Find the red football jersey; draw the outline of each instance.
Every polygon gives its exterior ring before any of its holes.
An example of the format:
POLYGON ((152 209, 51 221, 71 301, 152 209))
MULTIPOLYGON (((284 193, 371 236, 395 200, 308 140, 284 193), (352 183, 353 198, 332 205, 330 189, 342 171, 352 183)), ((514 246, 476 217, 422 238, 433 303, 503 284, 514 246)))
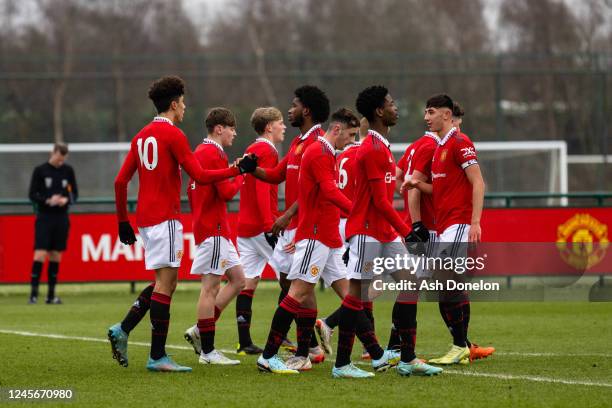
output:
MULTIPOLYGON (((362 143, 356 142, 349 145, 337 156, 338 174, 339 172, 338 186, 341 191, 349 201, 353 201, 355 193, 355 176, 354 171, 357 148, 362 143)), ((341 211, 341 218, 348 218, 350 211, 341 211)))
POLYGON ((441 141, 434 154, 431 169, 433 184, 433 198, 435 210, 436 231, 440 234, 448 227, 455 224, 471 224, 472 208, 472 186, 467 177, 464 170, 468 167, 478 163, 475 148, 469 137, 453 128, 441 141))
MULTIPOLYGON (((266 181, 271 183, 278 184, 285 180, 285 209, 288 209, 298 199, 298 183, 301 160, 304 152, 309 145, 316 141, 318 136, 324 136, 325 133, 318 123, 303 135, 296 137, 293 141, 287 154, 283 159, 276 167, 266 169, 266 181)), ((293 218, 287 229, 293 229, 297 227, 299 211, 293 218)))
MULTIPOLYGON (((435 151, 438 145, 439 138, 434 133, 426 132, 425 135, 418 139, 409 146, 397 165, 404 173, 404 180, 409 179, 415 169, 427 177, 427 183, 431 183, 431 162, 435 151)), ((420 207, 421 220, 425 227, 431 230, 435 230, 433 198, 431 194, 421 194, 420 207)), ((412 223, 408 207, 408 191, 403 192, 404 206, 406 213, 406 222, 411 225, 412 223)))
POLYGON ((311 144, 306 150, 303 155, 299 177, 300 181, 298 199, 299 211, 298 216, 299 220, 296 233, 295 242, 305 239, 314 239, 331 248, 337 248, 342 247, 342 241, 339 233, 340 207, 349 212, 351 203, 340 191, 337 186, 338 172, 336 165, 335 152, 330 143, 320 136, 317 141, 311 144))
POLYGON ((192 153, 186 137, 183 132, 168 119, 163 117, 155 117, 153 121, 142 129, 132 140, 131 147, 115 180, 115 190, 117 217, 120 222, 128 220, 127 207, 127 186, 135 171, 138 170, 139 186, 136 214, 136 226, 141 227, 153 226, 170 219, 178 219, 180 212, 181 172, 179 165, 183 166, 187 173, 203 182, 214 182, 240 173, 237 168, 226 168, 222 170, 210 171, 204 171, 198 164, 192 153))
MULTIPOLYGON (((213 236, 221 236, 230 239, 230 229, 227 214, 226 202, 232 199, 243 183, 243 176, 239 176, 231 181, 227 179, 213 184, 201 185, 190 179, 188 191, 188 196, 193 218, 193 231, 196 245, 200 244, 207 238, 213 236)), ((195 151, 195 156, 204 169, 220 169, 228 167, 228 159, 221 145, 210 139, 204 139, 203 143, 198 146, 195 151)))
POLYGON ((381 242, 390 242, 398 238, 398 233, 405 237, 410 232, 410 228, 403 221, 393 207, 393 199, 395 188, 396 172, 395 161, 389 147, 389 142, 377 132, 369 130, 367 136, 357 149, 355 160, 355 194, 351 212, 347 221, 346 230, 347 239, 355 235, 360 234, 371 236, 381 242))
MULTIPOLYGON (((249 174, 245 176, 245 181, 240 191, 240 202, 237 235, 240 237, 252 237, 264 232, 270 231, 274 221, 278 216, 278 186, 264 182, 249 174)), ((254 153, 258 158, 258 166, 264 168, 277 166, 278 162, 278 153, 273 143, 265 138, 258 138, 246 150, 246 154, 254 153)))

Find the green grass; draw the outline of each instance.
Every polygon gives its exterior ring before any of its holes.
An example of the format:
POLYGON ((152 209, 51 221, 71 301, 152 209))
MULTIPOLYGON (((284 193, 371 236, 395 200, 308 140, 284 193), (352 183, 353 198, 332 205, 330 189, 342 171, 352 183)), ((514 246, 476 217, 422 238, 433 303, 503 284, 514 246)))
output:
MULTIPOLYGON (((473 303, 469 338, 484 345, 493 344, 499 352, 491 359, 476 362, 467 367, 455 367, 435 378, 401 378, 393 371, 376 375, 375 379, 356 381, 331 379, 331 362, 317 366, 310 372, 294 376, 276 376, 257 373, 254 357, 241 357, 241 366, 225 368, 199 365, 192 351, 181 349, 168 349, 177 361, 195 367, 192 374, 149 373, 144 369, 149 348, 134 345, 129 348, 130 366, 122 369, 112 358, 109 345, 102 342, 37 337, 0 333, 0 354, 3 368, 0 372, 0 388, 73 388, 76 398, 66 406, 128 406, 132 407, 191 406, 320 406, 325 405, 361 407, 396 406, 444 407, 513 406, 609 406, 612 399, 612 303, 557 303, 473 303), (579 382, 579 384, 561 383, 557 381, 579 382)), ((59 287, 65 304, 60 306, 26 305, 26 287, 0 287, 0 330, 19 331, 105 339, 108 326, 120 320, 134 298, 124 285, 76 285, 59 287)), ((435 303, 420 303, 419 310, 418 354, 426 358, 445 352, 449 346, 449 336, 441 320, 435 303)), ((172 319, 168 345, 187 346, 182 337, 183 330, 194 323, 198 286, 183 283, 172 302, 172 319)), ((275 284, 269 283, 259 288, 254 301, 253 339, 260 345, 264 344, 278 293, 275 284)), ((216 346, 221 349, 234 349, 237 337, 232 303, 217 324, 216 346)), ((381 341, 386 345, 392 302, 375 302, 377 332, 381 341)), ((320 316, 327 314, 337 307, 338 299, 328 291, 318 296, 320 316)), ((131 341, 149 342, 148 317, 130 336, 131 341)), ((362 347, 356 342, 354 361, 362 347)))

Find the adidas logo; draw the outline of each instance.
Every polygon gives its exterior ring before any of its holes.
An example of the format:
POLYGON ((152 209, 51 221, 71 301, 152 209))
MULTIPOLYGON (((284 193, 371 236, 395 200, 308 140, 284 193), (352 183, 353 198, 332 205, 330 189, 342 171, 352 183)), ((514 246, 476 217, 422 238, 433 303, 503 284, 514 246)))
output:
POLYGON ((236 321, 239 323, 246 323, 247 321, 245 317, 241 315, 237 317, 236 321))
POLYGON ((138 308, 140 308, 140 303, 138 299, 133 303, 133 305, 131 306, 138 308))

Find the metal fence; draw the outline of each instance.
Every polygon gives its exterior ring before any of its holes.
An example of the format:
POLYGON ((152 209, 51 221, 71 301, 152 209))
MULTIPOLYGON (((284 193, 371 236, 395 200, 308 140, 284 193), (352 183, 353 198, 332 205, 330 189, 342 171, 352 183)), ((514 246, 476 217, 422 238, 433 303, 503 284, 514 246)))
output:
MULTIPOLYGON (((182 126, 194 146, 204 135, 203 117, 209 107, 222 105, 231 108, 237 114, 239 135, 229 153, 231 157, 241 153, 254 136, 248 121, 254 107, 275 103, 284 111, 288 108, 295 88, 305 83, 316 84, 327 92, 333 107, 346 106, 353 107, 357 93, 366 86, 377 83, 386 84, 400 107, 400 121, 390 134, 391 143, 406 143, 421 135, 424 129, 422 117, 424 101, 434 93, 447 92, 466 108, 463 130, 477 141, 566 140, 569 155, 588 154, 595 159, 579 165, 569 176, 570 191, 612 190, 612 172, 608 156, 612 153, 607 119, 612 117, 611 94, 612 54, 564 54, 560 55, 492 54, 320 53, 265 54, 265 79, 256 68, 257 58, 254 54, 218 54, 170 56, 147 55, 113 58, 80 55, 75 57, 74 70, 68 77, 61 74, 61 58, 53 56, 24 56, 7 59, 0 64, 0 124, 0 143, 35 143, 52 141, 54 128, 55 90, 62 82, 66 85, 62 106, 61 123, 65 140, 69 142, 108 142, 129 140, 155 113, 146 95, 150 81, 162 75, 171 73, 183 76, 188 84, 187 102, 188 110, 182 126), (264 91, 263 82, 270 84, 270 91, 264 91)), ((533 176, 518 168, 514 177, 526 179, 533 176)), ((297 130, 289 128, 285 144, 286 148, 297 130)))

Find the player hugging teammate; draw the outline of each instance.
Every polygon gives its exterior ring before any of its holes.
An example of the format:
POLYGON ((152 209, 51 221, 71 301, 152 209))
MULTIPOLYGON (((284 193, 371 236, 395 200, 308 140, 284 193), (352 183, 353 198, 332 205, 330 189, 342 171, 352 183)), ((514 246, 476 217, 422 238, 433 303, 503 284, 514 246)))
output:
MULTIPOLYGON (((307 85, 296 89, 288 116, 291 125, 301 130, 280 162, 275 144, 283 141, 285 129, 281 112, 275 107, 257 108, 250 119, 257 136, 243 157, 230 166, 223 148, 231 146, 236 133, 236 118, 227 108, 211 108, 205 120, 207 136, 192 154, 184 134, 176 127, 182 120, 185 108, 183 80, 166 76, 153 84, 148 94, 160 114, 134 137, 130 151, 115 182, 120 241, 131 245, 137 240, 128 220, 126 202, 128 181, 138 170, 139 188, 136 222, 144 245, 146 269, 155 270, 155 283, 144 289, 122 322, 112 326, 108 332, 114 357, 122 366, 128 366, 127 341, 130 332, 149 310, 152 328, 151 351, 147 367, 151 371, 192 371, 167 357, 165 347, 170 315, 170 304, 183 251, 182 227, 178 219, 180 211, 180 165, 191 177, 188 194, 193 217, 193 229, 197 247, 191 273, 201 276, 201 289, 197 309, 197 323, 184 333, 202 364, 236 365, 241 361, 228 358, 214 347, 216 320, 234 297, 239 342, 236 353, 260 355, 257 361, 258 370, 280 374, 296 374, 322 362, 331 351, 332 328, 337 326, 339 332, 333 378, 369 378, 375 375, 350 363, 355 335, 361 341, 376 373, 396 366, 399 375, 436 375, 443 370, 423 362, 415 354, 417 295, 400 292, 391 316, 394 329, 387 350, 381 347, 375 334, 372 304, 368 289, 373 279, 371 264, 378 257, 410 256, 404 243, 434 241, 454 243, 480 239, 481 194, 484 189, 472 143, 451 124, 460 111, 448 97, 428 100, 425 120, 433 133, 426 134, 400 162, 398 171, 386 137, 398 118, 397 107, 386 87, 372 85, 358 94, 356 106, 368 128, 359 144, 355 142, 359 120, 349 109, 341 108, 332 114, 327 128, 322 130, 330 112, 328 97, 319 88, 307 85), (268 263, 275 272, 282 288, 264 350, 254 344, 250 334, 253 299, 260 277, 268 263), (322 278, 340 296, 339 308, 326 319, 317 321, 315 285, 322 278), (461 191, 429 177, 444 160, 434 158, 449 147, 459 170, 446 170, 461 191), (241 196, 236 248, 232 242, 226 204, 240 190, 241 196), (393 207, 394 192, 402 183, 395 178, 402 178, 411 220, 405 223, 393 207), (284 362, 278 355, 279 348, 290 344, 286 336, 293 321, 297 323, 297 347, 294 355, 284 362), (285 213, 277 213, 277 185, 285 181, 285 213), (440 205, 458 193, 464 198, 457 212, 440 205), (321 338, 322 348, 314 335, 315 323, 321 338), (221 288, 221 277, 225 276, 229 283, 221 288), (443 213, 459 214, 445 220, 443 213), (463 161, 458 155, 469 150, 463 161)), ((459 302, 441 302, 440 308, 454 340, 453 350, 435 363, 443 364, 462 363, 471 356, 467 335, 469 303, 466 298, 459 302)), ((410 277, 411 270, 389 270, 387 275, 399 281, 410 277)))

